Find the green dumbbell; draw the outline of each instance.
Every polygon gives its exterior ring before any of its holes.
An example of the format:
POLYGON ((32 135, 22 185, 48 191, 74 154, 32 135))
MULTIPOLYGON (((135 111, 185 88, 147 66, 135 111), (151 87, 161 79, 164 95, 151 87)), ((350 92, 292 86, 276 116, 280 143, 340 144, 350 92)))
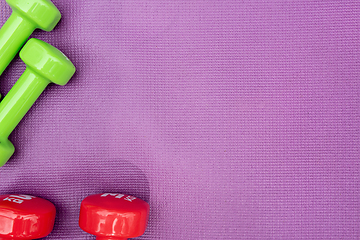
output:
POLYGON ((40 40, 32 38, 28 41, 20 52, 20 57, 26 65, 25 71, 0 103, 0 166, 3 166, 9 159, 15 151, 13 144, 8 139, 8 137, 44 90, 48 84, 53 83, 60 85, 64 85, 68 82, 75 72, 75 67, 71 62, 64 54, 54 47, 40 40))
POLYGON ((9 4, 13 11, 11 15, 0 30, 0 76, 32 33, 37 28, 47 31, 51 31, 57 24, 61 18, 61 14, 51 1, 47 0, 5 0, 9 4))

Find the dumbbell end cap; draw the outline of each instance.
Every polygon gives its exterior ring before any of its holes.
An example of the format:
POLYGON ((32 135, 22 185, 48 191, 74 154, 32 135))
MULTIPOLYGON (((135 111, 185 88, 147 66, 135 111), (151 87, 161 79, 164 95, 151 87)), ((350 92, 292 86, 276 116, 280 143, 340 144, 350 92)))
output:
POLYGON ((13 10, 15 12, 19 14, 23 17, 30 21, 34 24, 36 28, 39 28, 45 31, 51 31, 57 24, 61 18, 61 14, 54 4, 49 0, 5 0, 10 6, 13 10))
POLYGON ((86 197, 81 203, 79 219, 79 226, 84 231, 97 236, 97 240, 108 240, 112 239, 121 240, 129 238, 134 238, 144 234, 149 216, 149 204, 142 200, 129 195, 109 193, 102 194, 96 194, 86 197))
POLYGON ((128 240, 128 238, 116 238, 104 236, 98 236, 97 235, 96 240, 128 240))
POLYGON ((0 220, 1 224, 0 233, 0 239, 36 239, 46 237, 52 230, 54 225, 56 212, 55 206, 47 200, 29 195, 7 194, 3 195, 0 195, 0 220))
POLYGON ((71 61, 60 51, 58 49, 43 41, 38 39, 33 38, 28 41, 20 52, 20 57, 25 63, 31 69, 50 81, 56 84, 60 85, 64 85, 68 82, 75 72, 75 68, 71 61))
POLYGON ((0 140, 0 167, 2 167, 10 158, 13 154, 15 150, 14 146, 13 145, 10 141, 6 139, 7 140, 3 140, 5 141, 0 140))
POLYGON ((61 18, 61 14, 54 4, 49 0, 5 0, 10 6, 13 10, 15 12, 19 14, 23 17, 30 21, 34 24, 36 28, 39 28, 45 31, 51 31, 57 24, 61 18))

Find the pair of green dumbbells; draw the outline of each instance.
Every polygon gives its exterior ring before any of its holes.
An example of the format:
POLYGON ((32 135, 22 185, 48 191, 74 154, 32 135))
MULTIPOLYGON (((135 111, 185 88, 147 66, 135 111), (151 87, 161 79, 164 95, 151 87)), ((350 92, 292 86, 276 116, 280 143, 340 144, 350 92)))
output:
POLYGON ((13 11, 9 18, 0 30, 0 75, 5 69, 20 50, 20 57, 26 65, 26 69, 18 80, 0 103, 0 167, 6 163, 14 153, 15 149, 13 145, 8 139, 8 137, 44 90, 48 84, 53 83, 60 85, 64 85, 68 82, 75 72, 75 67, 71 62, 64 54, 54 47, 38 39, 27 40, 35 29, 41 29, 47 31, 51 31, 57 24, 62 16, 59 11, 50 0, 6 0, 13 11))

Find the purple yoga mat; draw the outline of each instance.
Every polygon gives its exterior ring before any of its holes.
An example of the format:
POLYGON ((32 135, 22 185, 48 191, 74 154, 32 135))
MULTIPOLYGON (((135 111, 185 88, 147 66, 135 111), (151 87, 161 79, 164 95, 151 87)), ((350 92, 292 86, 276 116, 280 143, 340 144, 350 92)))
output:
MULTIPOLYGON (((17 152, 0 171, 0 193, 19 193, 36 195, 52 201, 58 207, 54 230, 46 239, 96 239, 78 228, 80 200, 91 194, 106 192, 127 193, 146 200, 152 208, 147 231, 139 239, 187 240, 230 239, 360 239, 359 153, 360 127, 360 53, 359 48, 360 2, 356 0, 338 1, 232 0, 144 0, 140 1, 90 0, 52 0, 62 13, 62 20, 52 32, 35 31, 32 36, 50 43, 65 53, 77 67, 77 73, 65 87, 50 85, 41 96, 10 137, 17 152)), ((6 94, 26 67, 17 56, 0 78, 0 93, 6 94)), ((1 25, 12 12, 4 0, 0 0, 1 25)))

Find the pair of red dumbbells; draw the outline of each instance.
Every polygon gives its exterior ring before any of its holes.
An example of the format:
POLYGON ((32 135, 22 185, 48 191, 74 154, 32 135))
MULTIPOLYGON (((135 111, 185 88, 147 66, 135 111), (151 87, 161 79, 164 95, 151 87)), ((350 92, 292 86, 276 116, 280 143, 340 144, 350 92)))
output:
MULTIPOLYGON (((138 198, 129 195, 113 193, 102 193, 88 196, 81 202, 79 220, 79 225, 81 229, 93 235, 97 236, 96 240, 124 240, 142 235, 146 228, 149 215, 149 204, 138 198)), ((55 222, 56 208, 51 202, 42 198, 29 195, 6 194, 0 196, 0 240, 19 239, 37 239, 47 236, 52 230, 55 222)))

